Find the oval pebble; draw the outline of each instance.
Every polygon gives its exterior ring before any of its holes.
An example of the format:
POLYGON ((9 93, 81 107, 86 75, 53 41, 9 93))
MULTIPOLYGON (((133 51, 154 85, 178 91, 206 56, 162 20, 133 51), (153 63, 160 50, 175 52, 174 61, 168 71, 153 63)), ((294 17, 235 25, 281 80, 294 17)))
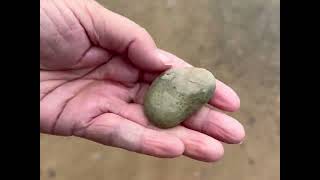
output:
POLYGON ((151 123, 160 128, 166 129, 177 126, 197 111, 211 99, 214 93, 216 86, 215 78, 211 72, 203 68, 189 67, 181 68, 170 69, 163 73, 153 81, 146 94, 144 100, 144 110, 145 114, 151 123))

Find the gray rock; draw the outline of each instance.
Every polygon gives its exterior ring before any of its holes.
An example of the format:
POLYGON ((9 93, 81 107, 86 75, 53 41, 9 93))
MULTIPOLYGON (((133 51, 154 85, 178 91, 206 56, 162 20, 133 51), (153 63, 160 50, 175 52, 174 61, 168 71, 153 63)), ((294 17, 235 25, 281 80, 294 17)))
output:
POLYGON ((154 80, 145 96, 144 103, 144 112, 148 119, 157 127, 165 129, 175 127, 185 120, 197 111, 211 99, 216 88, 215 77, 207 70, 201 68, 189 67, 183 68, 171 69, 165 72, 154 80))

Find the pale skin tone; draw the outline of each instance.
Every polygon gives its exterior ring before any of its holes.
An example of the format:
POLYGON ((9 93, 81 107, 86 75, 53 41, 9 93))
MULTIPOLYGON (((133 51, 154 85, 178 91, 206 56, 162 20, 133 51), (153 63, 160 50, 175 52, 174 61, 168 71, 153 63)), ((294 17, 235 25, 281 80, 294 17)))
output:
POLYGON ((130 20, 103 7, 93 0, 40 0, 40 125, 42 133, 65 136, 76 136, 99 143, 157 157, 166 158, 178 157, 182 155, 198 160, 208 162, 213 162, 221 159, 224 153, 222 143, 235 144, 241 143, 244 139, 245 133, 243 126, 235 119, 223 113, 223 111, 232 112, 238 110, 240 106, 240 100, 234 90, 218 80, 215 95, 205 107, 177 127, 165 130, 154 127, 147 119, 143 112, 143 97, 153 79, 160 73, 169 68, 175 67, 192 66, 173 54, 157 48, 153 40, 146 30, 130 20))

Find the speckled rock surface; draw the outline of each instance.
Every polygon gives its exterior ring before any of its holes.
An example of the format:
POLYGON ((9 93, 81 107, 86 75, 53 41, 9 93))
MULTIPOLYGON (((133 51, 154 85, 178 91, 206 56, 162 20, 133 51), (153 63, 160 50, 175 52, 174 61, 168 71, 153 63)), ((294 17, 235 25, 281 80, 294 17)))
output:
POLYGON ((145 96, 144 107, 145 114, 154 125, 161 128, 171 128, 177 126, 208 102, 213 95, 215 88, 215 77, 207 70, 200 68, 188 67, 186 68, 170 69, 161 75, 153 82, 145 96))

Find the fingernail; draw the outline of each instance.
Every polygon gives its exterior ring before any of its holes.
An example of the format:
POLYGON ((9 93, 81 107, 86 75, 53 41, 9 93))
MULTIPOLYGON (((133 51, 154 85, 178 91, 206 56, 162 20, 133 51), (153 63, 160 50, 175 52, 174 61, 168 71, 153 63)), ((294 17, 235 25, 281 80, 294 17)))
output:
POLYGON ((164 53, 160 50, 158 48, 157 51, 157 55, 158 57, 165 66, 171 67, 172 66, 172 62, 170 58, 164 53))

